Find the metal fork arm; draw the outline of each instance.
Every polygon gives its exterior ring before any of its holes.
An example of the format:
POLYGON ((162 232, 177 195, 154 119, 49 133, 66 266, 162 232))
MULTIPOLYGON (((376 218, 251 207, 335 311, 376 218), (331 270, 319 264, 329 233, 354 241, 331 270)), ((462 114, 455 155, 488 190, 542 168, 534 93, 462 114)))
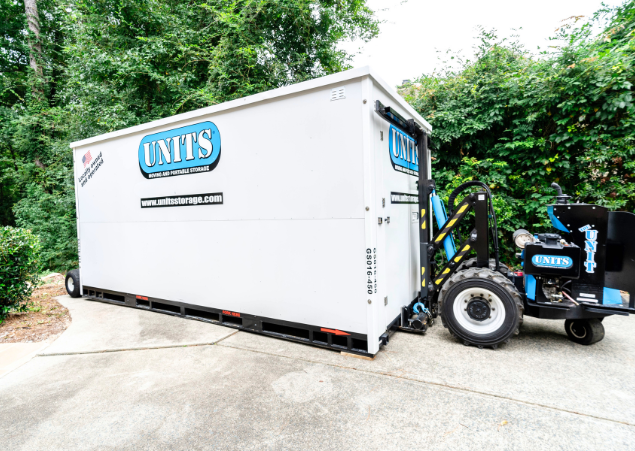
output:
POLYGON ((433 236, 431 243, 430 253, 434 253, 443 243, 444 238, 450 235, 454 229, 458 227, 464 217, 470 212, 473 207, 475 202, 475 198, 474 194, 470 194, 464 198, 464 199, 454 211, 454 213, 452 217, 448 219, 441 229, 433 236))
POLYGON ((444 267, 435 278, 430 289, 431 292, 438 291, 445 281, 454 274, 463 261, 470 255, 478 240, 477 230, 473 229, 468 237, 461 245, 457 253, 444 267))

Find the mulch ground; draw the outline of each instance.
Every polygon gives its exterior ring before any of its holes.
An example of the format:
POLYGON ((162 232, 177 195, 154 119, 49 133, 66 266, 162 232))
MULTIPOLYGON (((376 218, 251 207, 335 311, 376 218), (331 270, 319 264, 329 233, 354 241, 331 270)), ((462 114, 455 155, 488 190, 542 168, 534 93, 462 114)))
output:
POLYGON ((33 293, 26 312, 16 313, 11 313, 0 326, 0 343, 29 343, 40 342, 59 335, 71 324, 71 318, 67 309, 54 299, 54 297, 67 294, 64 283, 64 276, 57 275, 46 280, 44 285, 37 288, 33 293))

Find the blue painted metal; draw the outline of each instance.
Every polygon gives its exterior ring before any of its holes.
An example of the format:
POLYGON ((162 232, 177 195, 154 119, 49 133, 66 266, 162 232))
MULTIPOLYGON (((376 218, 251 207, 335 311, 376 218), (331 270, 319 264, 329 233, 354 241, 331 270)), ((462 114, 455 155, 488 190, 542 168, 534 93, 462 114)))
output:
MULTIPOLYGON (((437 196, 433 189, 431 197, 431 201, 434 213, 439 229, 441 230, 447 221, 447 214, 443 202, 438 195, 437 196)), ((443 243, 446 254, 448 261, 456 254, 456 247, 452 236, 450 235, 444 239, 443 243)))
POLYGON ((530 275, 525 275, 525 287, 527 298, 535 301, 536 284, 536 280, 534 276, 530 275))
POLYGON ((565 232, 570 233, 570 230, 569 230, 562 224, 558 218, 556 218, 553 212, 553 206, 548 206, 548 215, 552 223, 553 227, 557 229, 558 230, 565 232))
POLYGON ((521 253, 521 257, 520 255, 521 261, 521 267, 524 268, 524 262, 525 250, 523 249, 521 253))
POLYGON ((603 290, 603 298, 602 305, 613 304, 622 304, 622 299, 620 291, 621 290, 604 287, 603 290))
POLYGON ((414 304, 413 309, 414 313, 419 314, 419 307, 421 307, 421 311, 424 313, 428 313, 428 309, 420 302, 418 302, 414 304))

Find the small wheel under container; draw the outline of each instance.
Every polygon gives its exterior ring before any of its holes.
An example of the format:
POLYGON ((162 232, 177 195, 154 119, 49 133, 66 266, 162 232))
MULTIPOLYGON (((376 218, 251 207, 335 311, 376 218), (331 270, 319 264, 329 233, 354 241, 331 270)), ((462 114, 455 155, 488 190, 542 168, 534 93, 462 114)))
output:
POLYGON ((590 345, 599 342, 604 338, 605 332, 604 327, 602 324, 601 319, 594 318, 592 319, 587 319, 565 320, 565 330, 570 340, 579 344, 586 345, 590 345))
POLYGON ((76 269, 70 271, 66 274, 65 283, 66 289, 68 293, 72 298, 76 298, 80 297, 80 286, 79 271, 76 269))

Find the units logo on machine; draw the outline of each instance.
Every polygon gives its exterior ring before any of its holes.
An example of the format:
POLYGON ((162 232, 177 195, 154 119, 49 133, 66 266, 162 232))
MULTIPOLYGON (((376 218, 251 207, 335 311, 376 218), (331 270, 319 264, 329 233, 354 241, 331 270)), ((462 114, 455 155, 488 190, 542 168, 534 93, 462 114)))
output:
POLYGON ((397 171, 411 175, 418 176, 418 159, 416 143, 414 139, 397 128, 391 125, 389 132, 389 148, 391 161, 394 169, 397 171))
POLYGON ((145 136, 139 145, 138 153, 139 165, 141 172, 145 178, 150 179, 207 172, 212 171, 219 163, 221 152, 221 139, 219 131, 215 124, 211 122, 200 123, 145 136))
POLYGON ((531 260, 532 264, 537 267, 552 268, 567 269, 573 267, 573 258, 566 256, 544 255, 539 254, 533 256, 531 260))
POLYGON ((584 264, 586 273, 594 273, 594 269, 596 268, 597 264, 594 259, 597 251, 597 245, 598 231, 591 228, 591 225, 587 225, 578 229, 581 232, 585 233, 585 250, 587 258, 584 264))

